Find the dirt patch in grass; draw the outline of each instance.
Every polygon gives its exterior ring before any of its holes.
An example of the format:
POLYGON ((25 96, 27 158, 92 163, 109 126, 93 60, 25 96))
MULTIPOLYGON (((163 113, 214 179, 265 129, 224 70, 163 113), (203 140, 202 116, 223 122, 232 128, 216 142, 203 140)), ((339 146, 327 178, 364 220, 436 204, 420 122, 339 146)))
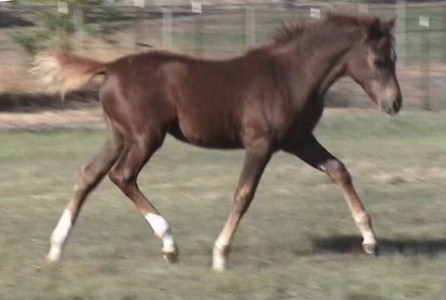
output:
POLYGON ((1 112, 0 115, 0 129, 7 130, 18 130, 22 129, 27 130, 37 130, 61 128, 93 127, 101 127, 102 119, 102 110, 98 107, 92 107, 90 108, 81 109, 49 110, 44 110, 32 113, 24 112, 9 113, 1 112))
POLYGON ((62 101, 58 95, 27 94, 23 95, 9 94, 4 94, 0 95, 0 130, 18 130, 22 129, 29 130, 36 130, 60 128, 82 127, 89 126, 99 126, 102 122, 102 110, 99 102, 97 98, 97 91, 83 91, 71 95, 66 101, 62 101))

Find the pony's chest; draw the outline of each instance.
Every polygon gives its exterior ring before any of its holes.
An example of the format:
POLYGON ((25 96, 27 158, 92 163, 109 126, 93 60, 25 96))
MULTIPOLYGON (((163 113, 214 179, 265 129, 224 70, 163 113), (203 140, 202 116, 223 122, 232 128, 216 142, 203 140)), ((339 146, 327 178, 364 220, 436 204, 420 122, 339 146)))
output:
POLYGON ((323 101, 314 99, 311 101, 303 101, 298 103, 291 101, 284 101, 277 105, 269 107, 268 112, 268 116, 273 129, 282 133, 282 135, 305 133, 312 131, 317 124, 322 114, 324 108, 323 101))
POLYGON ((324 107, 323 102, 314 100, 315 101, 308 101, 306 104, 299 107, 294 111, 291 118, 292 120, 289 127, 287 128, 288 134, 286 135, 292 135, 296 136, 301 135, 305 135, 312 132, 318 123, 322 115, 324 107))

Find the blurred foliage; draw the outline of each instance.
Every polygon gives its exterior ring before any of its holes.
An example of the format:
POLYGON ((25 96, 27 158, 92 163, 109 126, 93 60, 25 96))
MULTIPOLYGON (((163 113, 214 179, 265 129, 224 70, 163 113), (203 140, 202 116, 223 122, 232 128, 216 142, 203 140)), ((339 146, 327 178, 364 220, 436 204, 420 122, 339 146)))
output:
POLYGON ((36 4, 53 5, 57 5, 62 2, 66 3, 69 5, 83 5, 81 6, 90 5, 98 5, 102 4, 105 0, 67 0, 63 1, 59 0, 20 0, 22 1, 17 1, 18 3, 23 4, 36 4))
POLYGON ((104 0, 76 0, 58 1, 48 0, 46 1, 22 1, 29 4, 36 3, 53 6, 53 7, 41 9, 37 8, 32 12, 30 17, 35 26, 31 28, 17 30, 11 33, 12 39, 24 49, 27 54, 32 55, 45 48, 60 47, 69 49, 73 48, 74 36, 77 30, 81 30, 95 36, 97 36, 110 43, 116 42, 110 36, 113 30, 98 23, 95 23, 92 17, 91 17, 81 8, 92 5, 101 5, 104 0), (82 28, 75 28, 81 24, 75 24, 79 21, 79 14, 82 18, 82 28))

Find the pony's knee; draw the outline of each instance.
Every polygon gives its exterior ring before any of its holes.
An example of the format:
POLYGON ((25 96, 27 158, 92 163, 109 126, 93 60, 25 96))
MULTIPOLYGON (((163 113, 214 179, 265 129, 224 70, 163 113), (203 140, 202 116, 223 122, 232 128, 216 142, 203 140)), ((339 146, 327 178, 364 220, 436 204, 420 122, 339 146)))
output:
POLYGON ((337 160, 330 160, 324 165, 325 169, 325 171, 329 177, 331 177, 335 182, 340 183, 347 184, 351 183, 351 177, 348 171, 343 163, 337 160))
POLYGON ((249 205, 249 204, 253 197, 253 191, 252 187, 248 186, 243 186, 238 190, 234 196, 233 211, 238 214, 243 215, 246 211, 249 205))
POLYGON ((97 177, 96 173, 97 173, 91 165, 92 164, 87 164, 80 168, 77 184, 75 186, 75 190, 82 190, 87 188, 87 189, 96 183, 97 179, 97 177))

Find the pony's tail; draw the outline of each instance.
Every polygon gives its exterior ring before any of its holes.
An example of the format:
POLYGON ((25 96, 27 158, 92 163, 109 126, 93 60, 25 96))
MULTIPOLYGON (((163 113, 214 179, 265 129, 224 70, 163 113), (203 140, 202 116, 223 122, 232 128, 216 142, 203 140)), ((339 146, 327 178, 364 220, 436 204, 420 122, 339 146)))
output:
POLYGON ((94 80, 97 75, 105 74, 106 70, 106 64, 91 59, 78 56, 67 50, 54 50, 39 53, 34 58, 30 71, 30 75, 38 80, 40 86, 44 88, 45 92, 54 94, 59 92, 63 100, 66 93, 82 89, 86 85, 94 80))

